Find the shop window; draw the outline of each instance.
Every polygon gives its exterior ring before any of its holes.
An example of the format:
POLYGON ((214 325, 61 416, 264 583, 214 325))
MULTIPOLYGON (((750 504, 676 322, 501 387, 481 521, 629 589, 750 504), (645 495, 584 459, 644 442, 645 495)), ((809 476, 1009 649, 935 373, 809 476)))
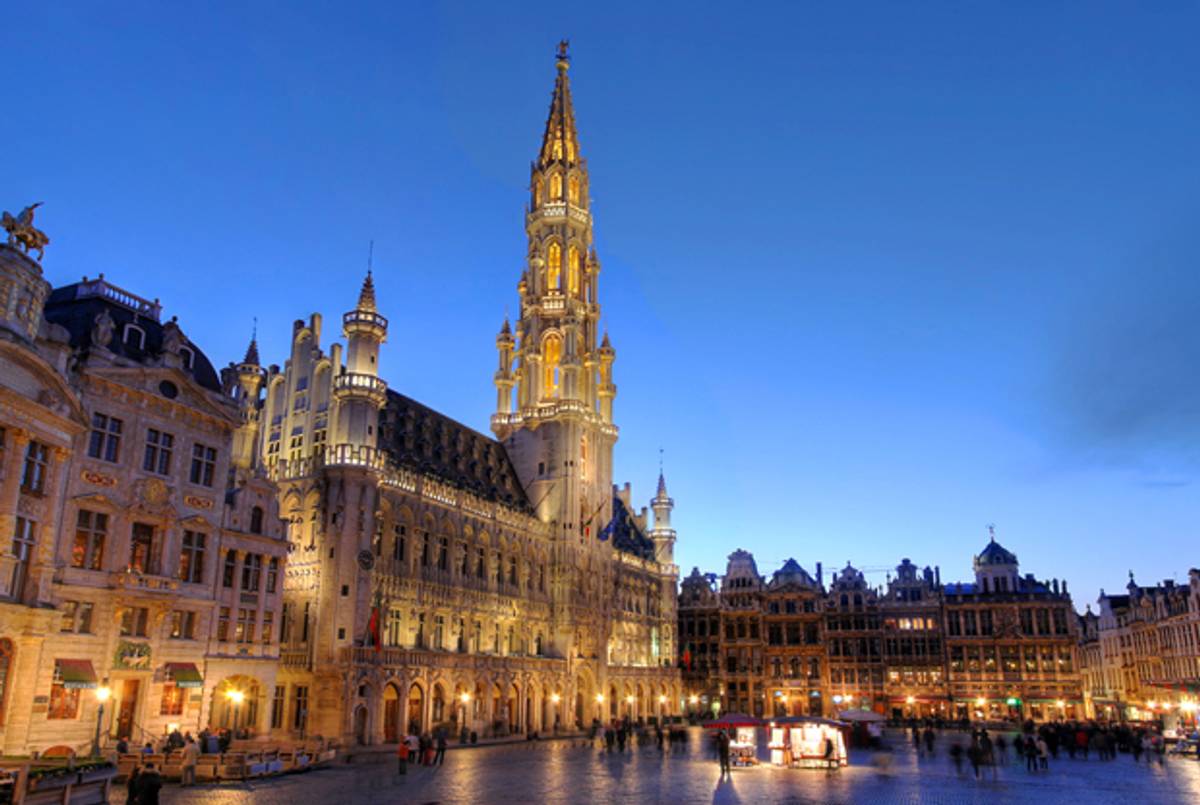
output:
POLYGON ((164 682, 160 710, 160 715, 167 716, 175 716, 182 715, 184 705, 187 695, 187 690, 178 686, 172 681, 164 682))

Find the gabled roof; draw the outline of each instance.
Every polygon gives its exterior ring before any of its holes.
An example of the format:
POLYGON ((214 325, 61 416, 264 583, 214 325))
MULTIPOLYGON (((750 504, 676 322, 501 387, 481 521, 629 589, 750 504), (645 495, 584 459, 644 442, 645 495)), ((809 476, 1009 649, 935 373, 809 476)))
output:
POLYGON ((789 558, 779 570, 775 571, 768 585, 768 589, 779 589, 787 586, 814 587, 816 583, 812 576, 798 564, 794 558, 789 558))
POLYGON ((487 500, 503 504, 532 515, 535 511, 502 444, 404 395, 389 389, 385 406, 380 415, 379 445, 398 466, 434 476, 451 485, 487 500))

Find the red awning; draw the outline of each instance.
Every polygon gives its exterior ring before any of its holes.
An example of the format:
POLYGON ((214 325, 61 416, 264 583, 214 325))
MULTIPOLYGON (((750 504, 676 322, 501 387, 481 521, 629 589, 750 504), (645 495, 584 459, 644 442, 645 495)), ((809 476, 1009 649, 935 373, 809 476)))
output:
POLYGON ((93 666, 91 660, 63 659, 56 659, 56 672, 64 687, 68 689, 89 689, 98 687, 98 679, 93 666))

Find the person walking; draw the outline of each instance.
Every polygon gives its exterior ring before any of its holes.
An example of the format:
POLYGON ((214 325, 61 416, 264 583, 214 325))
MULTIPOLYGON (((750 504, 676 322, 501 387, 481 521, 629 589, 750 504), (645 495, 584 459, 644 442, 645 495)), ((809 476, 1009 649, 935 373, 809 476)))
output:
POLYGON ((999 734, 994 743, 995 750, 998 764, 1007 764, 1007 754, 1008 744, 1003 734, 999 734))
POLYGON ((198 744, 189 736, 186 740, 182 753, 181 776, 181 785, 186 786, 195 785, 196 779, 196 770, 200 753, 198 744))
POLYGON ((144 770, 140 776, 137 787, 137 799, 138 805, 159 805, 159 792, 162 786, 162 780, 153 763, 147 763, 144 770))
POLYGON ((436 752, 433 761, 433 765, 443 765, 444 759, 447 747, 447 742, 444 731, 438 731, 436 741, 436 752))
POLYGON ((981 752, 977 736, 972 740, 966 752, 968 760, 972 767, 975 779, 978 780, 981 778, 980 766, 982 761, 981 752))
POLYGON ((1049 747, 1044 737, 1039 736, 1036 741, 1036 745, 1040 768, 1042 770, 1048 770, 1048 762, 1050 754, 1049 747))
POLYGON ((717 738, 718 742, 718 752, 721 775, 723 776, 731 772, 730 761, 730 740, 728 734, 722 729, 718 734, 717 738))
POLYGON ((1038 756, 1038 750, 1036 741, 1031 735, 1025 739, 1024 745, 1027 771, 1033 772, 1037 772, 1038 756))
POLYGON ((140 780, 141 771, 140 767, 135 766, 132 770, 127 780, 127 805, 138 805, 138 787, 140 780))
POLYGON ((398 745, 397 751, 398 765, 398 775, 407 775, 410 750, 406 740, 401 740, 398 745))
POLYGON ((923 738, 926 751, 931 757, 934 755, 935 734, 932 726, 927 726, 923 734, 923 738))

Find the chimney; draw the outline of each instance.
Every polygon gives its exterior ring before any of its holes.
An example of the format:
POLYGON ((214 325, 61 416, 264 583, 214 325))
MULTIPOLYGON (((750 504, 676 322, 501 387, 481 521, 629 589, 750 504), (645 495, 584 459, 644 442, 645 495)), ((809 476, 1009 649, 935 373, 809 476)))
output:
POLYGON ((816 562, 816 575, 817 581, 819 586, 823 586, 823 571, 821 562, 816 562))
POLYGON ((937 586, 941 587, 940 576, 940 566, 935 566, 934 571, 935 581, 937 586))

